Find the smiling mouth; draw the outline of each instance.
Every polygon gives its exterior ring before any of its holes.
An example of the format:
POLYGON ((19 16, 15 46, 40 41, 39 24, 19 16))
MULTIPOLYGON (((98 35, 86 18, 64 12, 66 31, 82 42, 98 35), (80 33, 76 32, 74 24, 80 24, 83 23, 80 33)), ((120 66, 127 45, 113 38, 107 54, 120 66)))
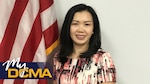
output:
POLYGON ((80 40, 83 40, 85 37, 85 35, 76 35, 76 38, 80 40))

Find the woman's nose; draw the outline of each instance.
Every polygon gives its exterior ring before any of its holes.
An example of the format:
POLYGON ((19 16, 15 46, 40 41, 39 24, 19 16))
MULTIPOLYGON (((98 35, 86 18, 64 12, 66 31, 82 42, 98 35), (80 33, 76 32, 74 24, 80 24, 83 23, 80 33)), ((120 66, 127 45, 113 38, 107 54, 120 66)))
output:
POLYGON ((81 32, 85 31, 84 30, 84 29, 83 25, 79 25, 78 31, 81 32))

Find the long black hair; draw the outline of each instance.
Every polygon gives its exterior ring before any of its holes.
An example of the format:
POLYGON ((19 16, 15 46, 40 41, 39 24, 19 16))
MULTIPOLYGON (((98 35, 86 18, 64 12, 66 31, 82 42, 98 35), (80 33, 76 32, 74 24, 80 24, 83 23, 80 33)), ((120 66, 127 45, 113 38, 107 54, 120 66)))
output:
POLYGON ((67 56, 71 55, 73 52, 73 42, 70 36, 70 26, 72 22, 72 20, 76 12, 87 11, 90 13, 93 19, 94 27, 93 32, 94 32, 91 37, 90 39, 89 46, 88 50, 86 52, 82 53, 81 52, 80 58, 89 58, 94 54, 98 51, 97 50, 101 48, 101 42, 100 27, 99 21, 96 13, 93 8, 84 4, 78 4, 76 5, 71 8, 70 8, 65 17, 64 22, 62 26, 60 37, 60 49, 58 57, 59 61, 63 64, 67 61, 67 56))

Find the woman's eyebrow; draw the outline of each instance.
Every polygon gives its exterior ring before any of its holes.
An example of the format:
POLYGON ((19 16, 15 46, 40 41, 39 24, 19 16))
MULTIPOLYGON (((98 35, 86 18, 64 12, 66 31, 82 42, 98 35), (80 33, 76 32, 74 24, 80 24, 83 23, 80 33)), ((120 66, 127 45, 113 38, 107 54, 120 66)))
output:
MULTIPOLYGON (((75 22, 79 22, 81 21, 75 20, 71 20, 75 22)), ((89 20, 85 21, 83 22, 93 22, 89 20)))

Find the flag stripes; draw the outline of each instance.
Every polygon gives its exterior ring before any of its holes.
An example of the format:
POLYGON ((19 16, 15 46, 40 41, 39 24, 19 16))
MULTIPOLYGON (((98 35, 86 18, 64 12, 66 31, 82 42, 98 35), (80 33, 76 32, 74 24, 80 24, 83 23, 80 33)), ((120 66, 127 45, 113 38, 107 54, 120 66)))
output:
POLYGON ((0 61, 2 62, 8 60, 12 49, 12 47, 14 43, 15 38, 17 33, 18 27, 21 17, 28 2, 28 0, 16 0, 14 7, 14 8, 10 17, 8 24, 6 28, 5 33, 0 46, 0 61), (19 10, 21 11, 18 11, 19 10))
POLYGON ((39 11, 38 12, 39 8, 39 4, 38 6, 39 3, 37 1, 33 0, 29 0, 29 1, 23 14, 19 24, 17 33, 14 44, 12 50, 10 57, 10 61, 11 60, 15 58, 20 57, 22 53, 24 47, 30 33, 32 29, 33 24, 36 18, 39 11), (32 10, 33 8, 35 10, 32 10), (31 8, 32 6, 32 9, 31 8))
POLYGON ((57 21, 55 21, 54 24, 51 25, 48 29, 44 31, 44 35, 45 39, 46 47, 47 48, 55 42, 58 38, 58 34, 54 33, 59 30, 55 28, 57 27, 57 21), (49 33, 50 32, 52 33, 49 33), (53 38, 52 39, 52 37, 53 37, 53 38))
POLYGON ((42 12, 46 10, 48 8, 53 5, 53 0, 40 0, 40 12, 42 12))
MULTIPOLYGON (((4 62, 7 60, 11 60, 20 57, 21 62, 45 62, 47 57, 45 56, 49 54, 50 54, 53 49, 58 45, 58 29, 55 11, 53 3, 54 4, 53 0, 1 0, 0 3, 1 3, 0 8, 0 62, 4 62)), ((46 84, 47 81, 46 81, 42 79, 24 79, 20 80, 16 79, 6 79, 4 80, 0 79, 0 84, 46 84)))
POLYGON ((0 29, 1 27, 0 31, 1 29, 0 34, 0 44, 2 40, 1 38, 3 37, 5 30, 6 27, 9 20, 10 14, 11 16, 11 12, 13 9, 13 5, 14 7, 15 0, 10 0, 12 1, 8 0, 1 0, 0 3, 0 11, 3 11, 3 13, 0 13, 0 20, 4 20, 0 23, 0 29), (8 4, 9 1, 11 4, 8 4), (9 7, 9 8, 8 9, 8 7, 9 7))

